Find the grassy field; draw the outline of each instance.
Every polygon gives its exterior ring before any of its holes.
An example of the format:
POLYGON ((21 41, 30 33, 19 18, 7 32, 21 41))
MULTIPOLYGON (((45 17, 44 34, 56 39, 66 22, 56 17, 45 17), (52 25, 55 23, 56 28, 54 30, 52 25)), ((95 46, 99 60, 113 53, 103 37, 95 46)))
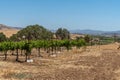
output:
MULTIPOLYGON (((120 80, 120 50, 117 50, 118 45, 114 44, 110 44, 108 45, 107 45, 87 47, 86 51, 84 51, 81 49, 74 49, 69 51, 65 51, 60 53, 58 53, 56 57, 50 57, 44 56, 48 54, 46 53, 44 53, 42 58, 35 56, 31 58, 35 61, 32 63, 25 63, 27 62, 21 63, 15 62, 15 57, 9 55, 7 61, 3 61, 3 56, 0 56, 0 80, 120 80)), ((35 49, 34 51, 33 49, 33 53, 36 53, 35 49)), ((24 60, 24 57, 20 57, 23 58, 24 60)))

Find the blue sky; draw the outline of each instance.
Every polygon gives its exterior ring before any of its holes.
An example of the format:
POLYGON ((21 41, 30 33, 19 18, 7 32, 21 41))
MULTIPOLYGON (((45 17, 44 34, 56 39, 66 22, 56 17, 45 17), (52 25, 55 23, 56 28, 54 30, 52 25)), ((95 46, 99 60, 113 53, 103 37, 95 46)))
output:
POLYGON ((109 31, 120 30, 120 0, 0 0, 0 24, 5 24, 10 26, 19 27, 26 27, 27 25, 38 24, 42 25, 47 28, 50 29, 56 29, 60 27, 63 27, 69 29, 69 30, 74 29, 89 29, 100 30, 109 31))

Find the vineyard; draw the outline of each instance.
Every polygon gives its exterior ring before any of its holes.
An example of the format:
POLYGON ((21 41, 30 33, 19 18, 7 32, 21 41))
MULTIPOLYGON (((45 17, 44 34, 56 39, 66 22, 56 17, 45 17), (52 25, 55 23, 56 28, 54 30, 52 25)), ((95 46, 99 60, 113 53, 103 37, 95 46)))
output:
MULTIPOLYGON (((2 47, 2 44, 6 44, 7 47, 9 45, 7 44, 12 44, 17 45, 24 44, 20 46, 26 45, 27 47, 22 49, 22 48, 17 47, 14 49, 11 45, 11 50, 10 47, 7 49, 1 50, 3 53, 7 51, 8 59, 5 61, 0 60, 0 74, 1 80, 67 80, 65 79, 72 80, 114 80, 119 80, 120 78, 120 61, 119 63, 120 57, 120 51, 115 48, 119 47, 115 44, 90 46, 86 46, 86 50, 82 51, 82 48, 79 49, 79 46, 78 48, 72 47, 73 48, 69 50, 69 47, 67 51, 67 47, 63 46, 60 48, 62 48, 62 52, 58 54, 59 50, 60 51, 59 47, 57 47, 56 52, 58 56, 56 57, 48 57, 44 56, 47 55, 47 51, 50 54, 55 54, 55 45, 52 52, 52 45, 50 48, 50 45, 46 46, 46 48, 42 45, 44 41, 41 41, 39 42, 41 46, 36 46, 37 49, 33 48, 35 45, 36 41, 30 41, 30 46, 31 44, 33 45, 28 47, 28 43, 23 41, 24 42, 15 42, 18 44, 14 44, 14 42, 6 42, 2 43, 1 44, 2 47), (31 56, 31 58, 35 61, 32 63, 28 63, 24 62, 22 63, 16 62, 14 59, 16 58, 12 55, 13 56, 8 55, 15 51, 15 55, 17 58, 16 53, 18 48, 18 55, 19 55, 18 59, 21 60, 21 50, 23 50, 23 59, 25 56, 26 51, 32 49, 31 56), (39 51, 37 51, 40 47, 40 52, 43 58, 39 57, 39 54, 35 57, 32 56, 39 51), (12 61, 11 59, 12 57, 12 61)), ((60 40, 60 42, 64 43, 65 42, 60 40)), ((48 41, 45 42, 48 43, 48 41)))
POLYGON ((10 54, 16 54, 16 61, 19 61, 18 58, 20 54, 19 52, 22 52, 20 53, 25 55, 25 60, 26 62, 29 58, 30 59, 32 49, 34 49, 38 50, 38 56, 41 57, 42 57, 40 53, 41 49, 50 54, 51 56, 54 52, 54 54, 59 50, 60 52, 62 48, 69 50, 73 47, 75 47, 79 48, 86 45, 85 41, 82 39, 80 40, 75 41, 77 40, 48 40, 50 41, 46 40, 41 40, 31 41, 25 40, 27 41, 14 42, 10 41, 12 42, 1 42, 0 45, 0 51, 3 52, 5 57, 4 58, 5 61, 7 58, 7 54, 8 50, 9 52, 11 51, 12 53, 10 54), (16 53, 13 53, 14 52, 16 53))
POLYGON ((73 39, 70 35, 70 32, 66 29, 59 28, 56 32, 52 32, 46 29, 42 26, 36 25, 30 25, 25 28, 12 35, 10 38, 6 38, 4 34, 0 32, 0 80, 119 80, 120 78, 120 62, 119 64, 120 58, 119 43, 115 43, 115 42, 119 42, 119 40, 116 36, 112 37, 100 36, 86 35, 78 36, 73 39))

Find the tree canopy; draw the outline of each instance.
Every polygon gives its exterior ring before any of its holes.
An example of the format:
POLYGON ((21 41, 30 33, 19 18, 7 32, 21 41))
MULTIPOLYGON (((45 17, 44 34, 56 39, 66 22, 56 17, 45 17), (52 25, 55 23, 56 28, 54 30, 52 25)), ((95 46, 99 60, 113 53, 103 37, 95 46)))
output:
POLYGON ((30 25, 25 28, 24 28, 21 30, 16 34, 12 36, 11 37, 12 40, 15 40, 13 39, 17 40, 21 40, 25 39, 30 40, 38 40, 47 39, 48 40, 52 38, 53 36, 52 32, 48 30, 42 26, 35 24, 37 25, 30 25))
POLYGON ((59 28, 56 32, 55 34, 57 38, 62 40, 65 39, 70 39, 70 33, 67 29, 63 28, 59 28))
POLYGON ((7 37, 2 33, 0 33, 0 42, 8 40, 7 39, 7 37))

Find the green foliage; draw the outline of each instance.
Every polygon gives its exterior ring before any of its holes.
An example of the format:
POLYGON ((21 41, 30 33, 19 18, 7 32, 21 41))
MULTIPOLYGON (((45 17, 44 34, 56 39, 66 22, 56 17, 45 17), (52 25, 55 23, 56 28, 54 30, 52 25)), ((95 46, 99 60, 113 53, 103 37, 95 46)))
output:
POLYGON ((86 43, 89 43, 91 38, 90 37, 89 35, 85 35, 84 39, 86 43))
POLYGON ((21 50, 25 50, 29 52, 30 52, 32 48, 43 48, 58 47, 67 47, 65 48, 69 49, 73 46, 81 47, 82 46, 86 45, 85 41, 82 39, 81 39, 77 41, 75 40, 50 40, 52 41, 45 40, 41 40, 33 41, 35 40, 31 41, 27 42, 27 41, 13 42, 9 41, 11 42, 1 42, 0 45, 0 51, 11 50, 20 49, 21 50))
POLYGON ((67 29, 63 28, 64 29, 60 28, 56 31, 56 33, 55 34, 57 38, 62 40, 65 39, 70 39, 70 33, 67 29))
POLYGON ((10 50, 14 51, 16 48, 16 47, 15 44, 16 46, 15 42, 11 42, 10 40, 10 50))
POLYGON ((7 39, 7 37, 2 33, 0 33, 0 42, 6 41, 7 39))
POLYGON ((17 34, 13 34, 9 39, 11 41, 19 41, 17 34))
MULTIPOLYGON (((1 42, 0 45, 0 51, 4 51, 5 56, 7 56, 7 51, 9 50, 13 50, 11 51, 18 50, 16 51, 21 50, 25 50, 26 54, 25 52, 26 57, 29 55, 31 55, 31 52, 33 48, 38 48, 36 49, 45 48, 51 48, 52 49, 52 53, 54 49, 56 52, 57 48, 64 47, 68 50, 69 50, 73 47, 71 46, 75 46, 79 48, 86 45, 85 41, 82 39, 79 40, 75 41, 77 40, 37 40, 27 41, 13 42, 11 41, 7 42, 9 41, 5 42, 1 42)), ((18 51, 17 53, 17 61, 18 59, 18 51)), ((5 57, 5 61, 6 59, 8 57, 5 57)))
POLYGON ((26 50, 27 54, 30 54, 32 49, 32 45, 29 43, 25 43, 24 48, 26 50))
POLYGON ((38 25, 30 25, 25 28, 21 30, 15 35, 11 36, 11 38, 9 39, 18 41, 21 40, 26 40, 24 39, 31 40, 39 40, 48 39, 48 40, 52 38, 53 36, 52 32, 46 29, 42 26, 38 25), (24 37, 23 38, 23 36, 24 36, 24 37))
POLYGON ((70 41, 68 40, 64 40, 64 42, 63 46, 66 47, 67 50, 71 49, 71 45, 72 46, 70 41))
POLYGON ((7 51, 11 49, 11 45, 10 42, 1 42, 0 45, 0 50, 3 51, 7 51))
POLYGON ((79 48, 86 45, 86 44, 85 40, 81 39, 82 40, 78 40, 76 46, 78 48, 79 48))
MULTIPOLYGON (((114 38, 109 36, 102 36, 98 35, 96 36, 92 36, 92 38, 99 38, 100 42, 99 44, 104 45, 105 44, 109 44, 114 42, 114 38)), ((115 40, 118 41, 120 39, 118 38, 115 40)), ((93 42, 93 44, 94 44, 94 43, 93 42)))

